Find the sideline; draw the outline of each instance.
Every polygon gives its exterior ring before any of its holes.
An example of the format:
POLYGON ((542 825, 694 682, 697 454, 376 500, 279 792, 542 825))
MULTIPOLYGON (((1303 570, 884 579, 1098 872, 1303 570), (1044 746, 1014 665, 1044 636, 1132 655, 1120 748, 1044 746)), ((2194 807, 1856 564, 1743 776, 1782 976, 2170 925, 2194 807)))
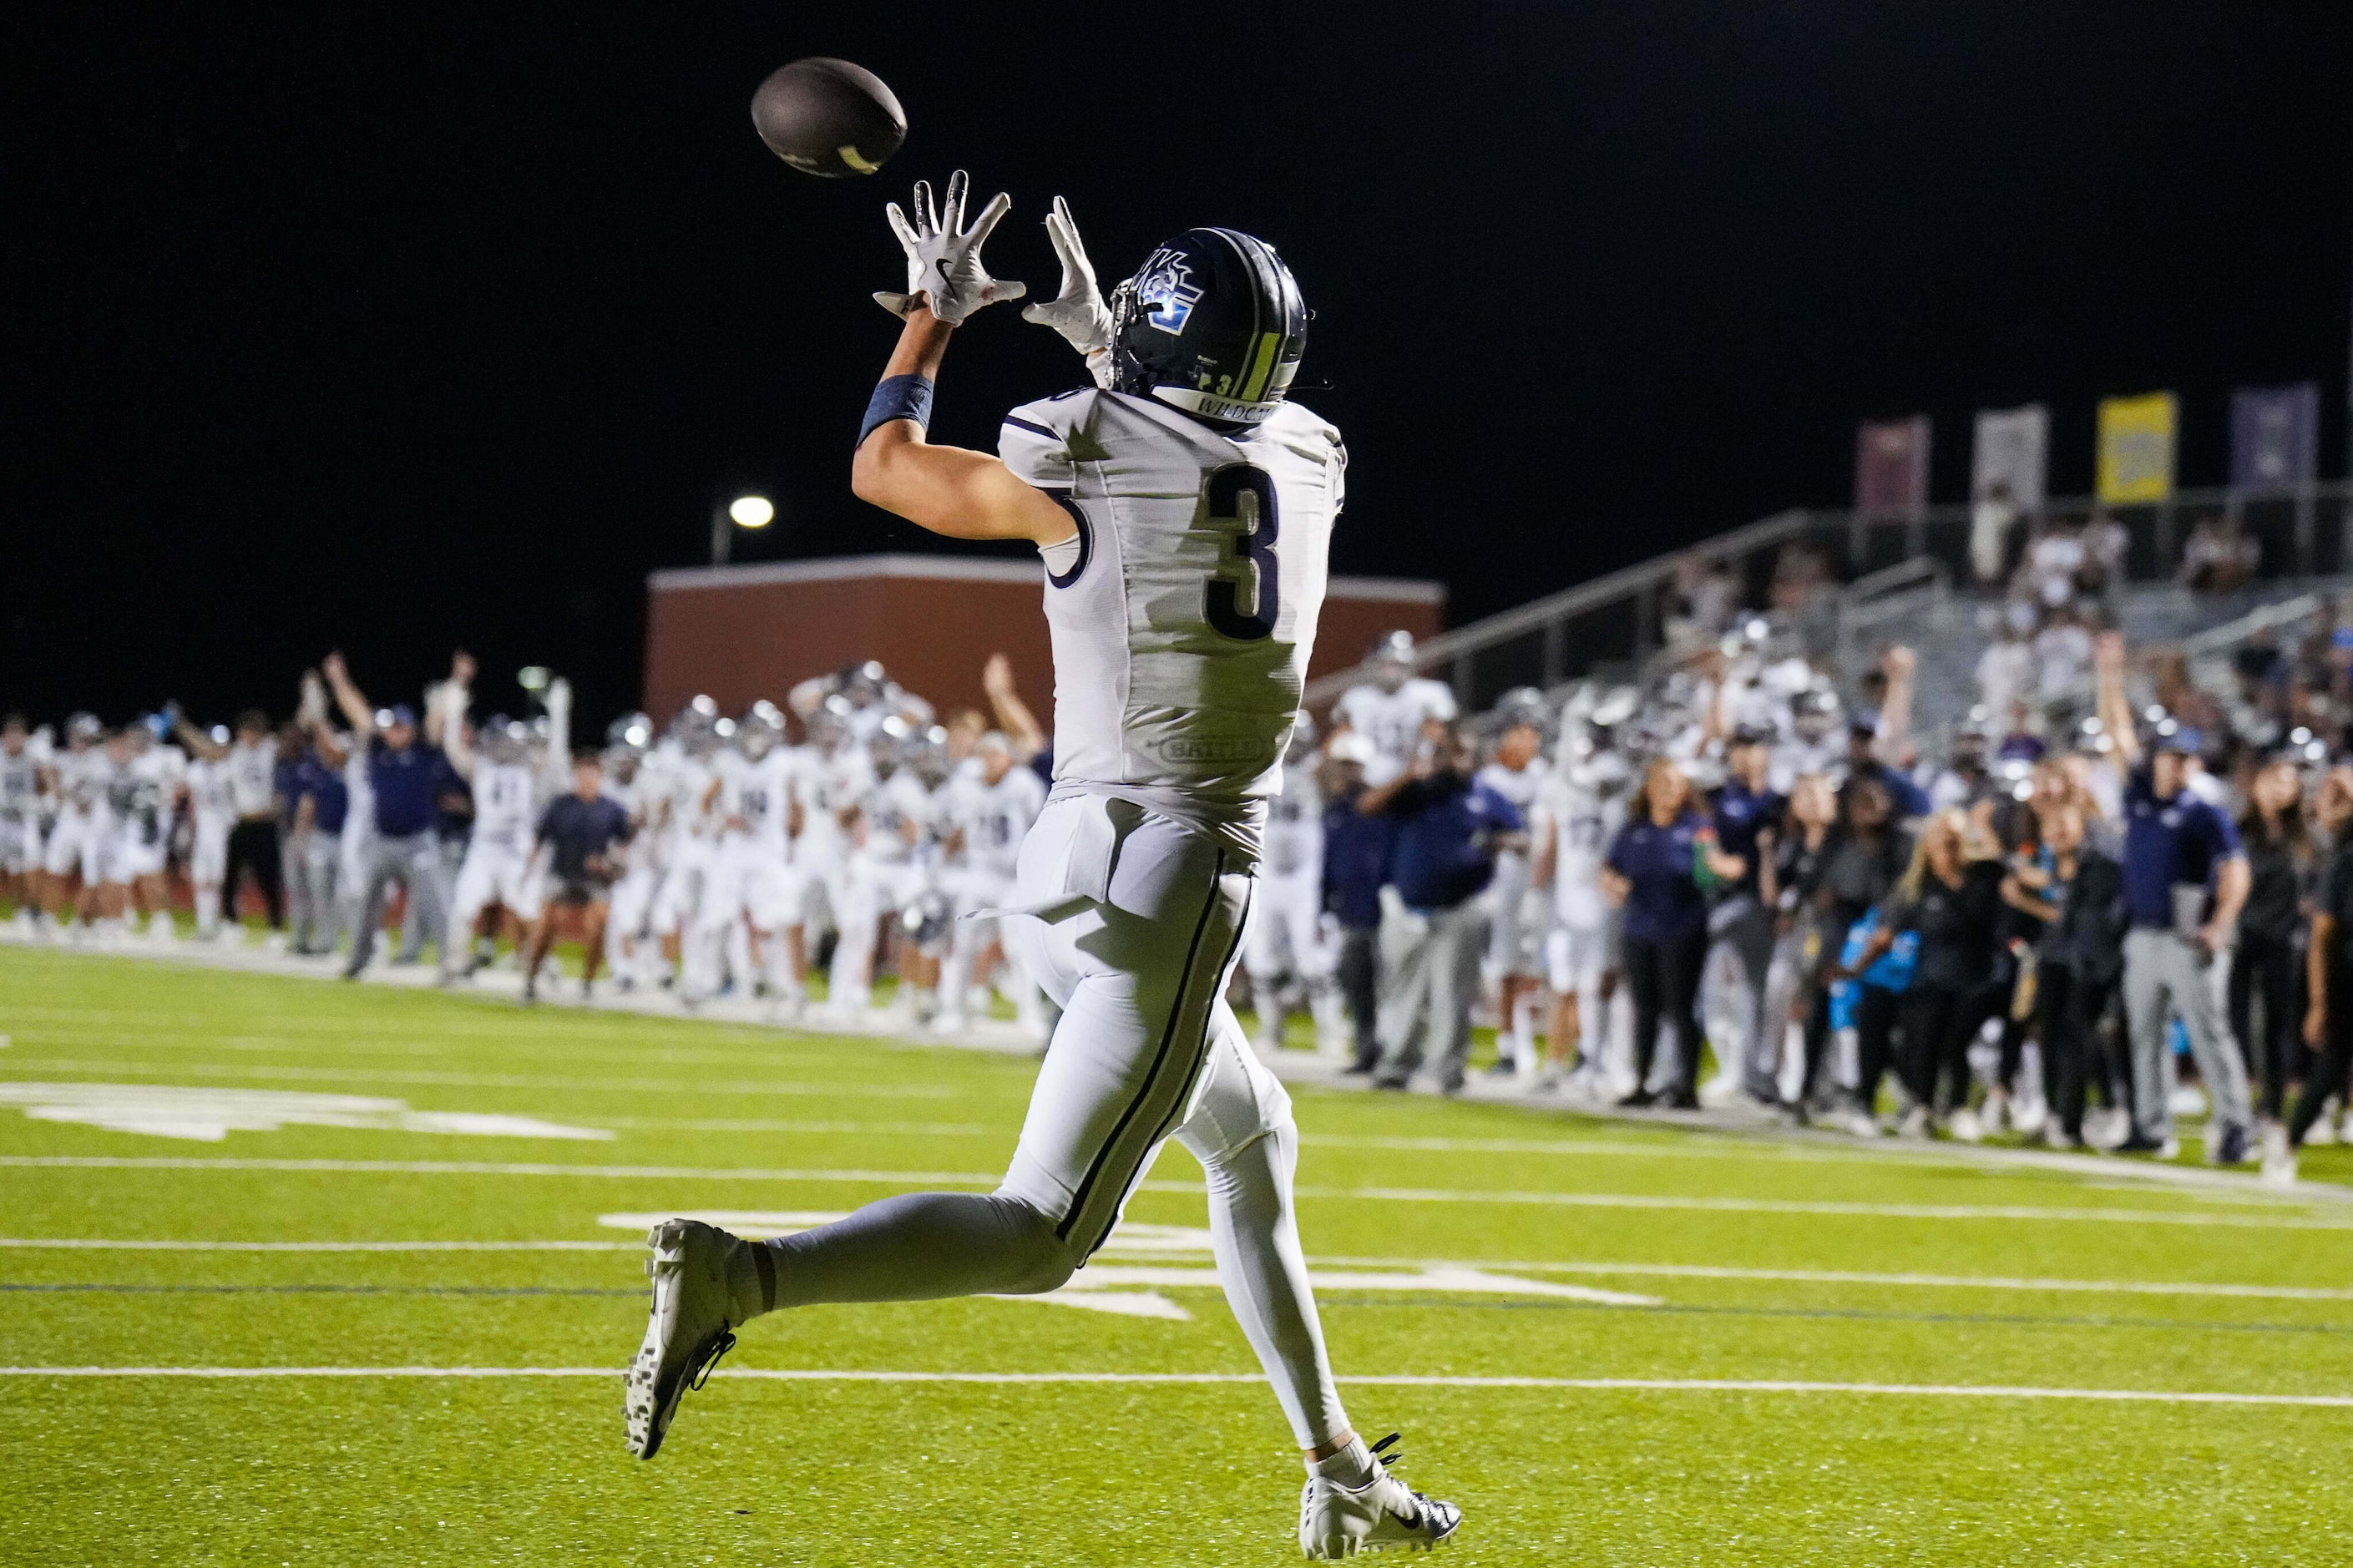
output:
MULTIPOLYGON (((2219 1192, 2261 1203, 2353 1203, 2353 1184, 2300 1180, 2291 1187, 2267 1186, 2254 1173, 2110 1156, 1943 1142, 1862 1142, 1843 1133, 1790 1127, 1765 1113, 1724 1107, 1697 1112, 1631 1111, 1537 1091, 1533 1086, 1473 1073, 1460 1098, 1465 1103, 1513 1107, 1550 1121, 1569 1115, 1635 1127, 1708 1133, 1725 1147, 1881 1162, 2052 1173, 2106 1182, 2142 1183, 2219 1192)), ((1000 1020, 975 1020, 963 1037, 942 1037, 909 1027, 905 1017, 881 1012, 849 1016, 816 1006, 797 1019, 779 1017, 763 1003, 718 998, 690 1009, 667 993, 621 994, 608 990, 589 1003, 551 993, 541 1008, 710 1021, 782 1033, 852 1037, 892 1047, 969 1049, 1001 1055, 1036 1056, 1039 1047, 1016 1026, 1000 1020)), ((0 947, 65 955, 133 959, 340 984, 333 960, 297 957, 237 942, 200 943, 191 940, 100 947, 28 942, 0 926, 0 947)), ((1282 1051, 1262 1058, 1282 1081, 1337 1092, 1373 1092, 1366 1081, 1345 1075, 1341 1064, 1302 1051, 1282 1051)), ((360 982, 417 991, 440 990, 431 965, 395 967, 379 961, 360 982)), ((448 994, 517 1001, 521 975, 499 967, 484 971, 448 994)), ((168 1066, 120 1064, 143 1076, 169 1076, 168 1066)), ((752 1092, 755 1085, 723 1086, 717 1092, 752 1092)), ((272 1076, 216 1068, 217 1076, 272 1076)), ((392 1075, 352 1072, 353 1079, 393 1079, 392 1075)), ((853 1085, 821 1092, 857 1094, 853 1085)))

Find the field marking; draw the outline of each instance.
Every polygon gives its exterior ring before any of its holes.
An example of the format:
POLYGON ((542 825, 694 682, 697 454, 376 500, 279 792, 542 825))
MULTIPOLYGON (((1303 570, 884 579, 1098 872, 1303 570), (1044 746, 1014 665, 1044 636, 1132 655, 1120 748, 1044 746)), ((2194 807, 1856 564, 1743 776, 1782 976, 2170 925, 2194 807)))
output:
MULTIPOLYGON (((1319 1268, 1401 1269, 1464 1268, 1491 1271, 1958 1289, 2192 1297, 2330 1302, 2353 1301, 2353 1288, 2306 1287, 2195 1281, 2156 1281, 1847 1271, 1641 1263, 1311 1256, 1306 1262, 1319 1268)), ((313 1240, 280 1241, 159 1238, 0 1237, 0 1250, 127 1251, 305 1254, 570 1252, 634 1252, 643 1249, 638 1241, 541 1239, 491 1240, 313 1240)), ((1126 1247, 1115 1233, 1105 1254, 1166 1253, 1187 1249, 1174 1247, 1126 1247)))
POLYGON ((2190 1296, 2318 1301, 2353 1301, 2353 1288, 2298 1287, 2223 1283, 2077 1279, 1745 1268, 1723 1266, 1506 1260, 1433 1260, 1313 1256, 1310 1264, 1337 1267, 1440 1267, 1450 1264, 1496 1270, 1746 1281, 1848 1284, 1936 1289, 1974 1289, 2036 1292, 2066 1292, 2190 1296))
POLYGON ((90 1125, 107 1131, 210 1142, 225 1142, 229 1131, 275 1131, 294 1124, 355 1130, 574 1141, 611 1141, 616 1135, 607 1129, 575 1127, 508 1113, 417 1111, 398 1099, 276 1089, 185 1087, 178 1085, 0 1081, 0 1106, 16 1107, 28 1120, 90 1125))
MULTIPOLYGON (((2142 1224, 2212 1228, 2340 1232, 2353 1230, 2353 1219, 2183 1211, 1720 1198, 1644 1194, 1303 1186, 1296 1190, 1299 1198, 1395 1203, 1476 1204, 1873 1218, 1954 1219, 2142 1224)), ((127 1156, 0 1155, 0 1167, 144 1169, 538 1176, 587 1178, 799 1182, 995 1187, 1002 1178, 995 1173, 587 1165, 522 1163, 127 1156)), ((1207 1190, 1202 1183, 1145 1181, 1142 1191, 1199 1195, 1207 1190)))
MULTIPOLYGON (((2353 1231, 2353 1217, 2333 1220, 2303 1215, 2260 1219, 2244 1215, 2125 1208, 2069 1208, 2004 1205, 1903 1204, 1823 1200, 1788 1200, 1605 1194, 1389 1188, 1337 1188, 1300 1186, 1297 1197, 1409 1203, 1482 1203, 1579 1207, 1887 1218, 2078 1221, 2102 1223, 2150 1224, 2230 1228, 2353 1231)), ((1145 1182, 1142 1190, 1203 1190, 1198 1186, 1145 1182)))
POLYGON ((637 1252, 644 1250, 643 1242, 548 1240, 273 1241, 0 1237, 0 1249, 249 1253, 373 1253, 637 1252))
MULTIPOLYGON (((999 1173, 890 1171, 580 1165, 505 1162, 406 1161, 224 1157, 0 1155, 0 1167, 200 1170, 303 1173, 508 1175, 636 1179, 698 1179, 995 1187, 1003 1179, 999 1173)), ((1197 1184, 1188 1191, 1205 1190, 1197 1184)))
POLYGON ((33 1058, 9 1065, 32 1069, 162 1077, 185 1076, 284 1081, 322 1081, 599 1092, 668 1093, 700 1096, 839 1096, 875 1098, 968 1099, 976 1091, 970 1087, 928 1084, 879 1086, 869 1083, 839 1085, 751 1080, 707 1081, 683 1077, 644 1079, 584 1079, 413 1069, 267 1067, 209 1063, 188 1064, 33 1058))
MULTIPOLYGON (((2353 1395, 1981 1385, 1849 1383, 1829 1381, 1438 1375, 1340 1376, 1335 1381, 1347 1386, 1462 1389, 1877 1395, 1905 1397, 2045 1400, 2353 1409, 2353 1395)), ((298 1378, 463 1379, 546 1378, 617 1379, 622 1373, 612 1367, 259 1366, 238 1367, 151 1366, 0 1366, 0 1377, 253 1379, 298 1378)), ((1261 1384, 1261 1373, 989 1373, 721 1368, 713 1375, 728 1381, 824 1382, 1008 1385, 1225 1385, 1261 1384)))

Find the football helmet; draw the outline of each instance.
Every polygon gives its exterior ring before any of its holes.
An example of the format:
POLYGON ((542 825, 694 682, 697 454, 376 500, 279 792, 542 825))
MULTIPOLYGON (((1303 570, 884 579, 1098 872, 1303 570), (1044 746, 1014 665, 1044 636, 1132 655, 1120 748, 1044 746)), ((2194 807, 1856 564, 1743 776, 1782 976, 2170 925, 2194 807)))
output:
POLYGON ((764 699, 756 701, 748 709, 737 725, 736 746, 747 758, 758 762, 786 739, 783 715, 776 704, 764 699))
POLYGON ((1413 673, 1416 652, 1416 641, 1409 632, 1400 629, 1383 634, 1366 652, 1366 666, 1373 683, 1386 692, 1395 693, 1413 673))
POLYGON ((1113 289, 1113 387, 1123 394, 1155 399, 1206 421, 1247 426, 1265 421, 1282 404, 1303 354, 1309 316, 1294 278, 1271 246, 1250 236, 1226 228, 1189 228, 1158 247, 1134 276, 1113 289))
POLYGON ((642 751, 652 742, 653 735, 652 721, 643 712, 630 712, 614 720, 606 731, 606 740, 608 747, 642 751))

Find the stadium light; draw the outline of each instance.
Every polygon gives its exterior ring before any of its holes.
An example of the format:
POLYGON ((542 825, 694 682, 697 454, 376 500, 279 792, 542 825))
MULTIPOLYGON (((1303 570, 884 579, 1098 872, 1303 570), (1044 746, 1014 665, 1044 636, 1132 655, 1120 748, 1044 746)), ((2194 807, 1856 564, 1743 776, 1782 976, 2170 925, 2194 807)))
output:
POLYGON ((748 529, 758 529, 767 526, 775 517, 775 507, 766 497, 756 494, 747 494, 734 499, 728 510, 729 517, 738 526, 748 529))

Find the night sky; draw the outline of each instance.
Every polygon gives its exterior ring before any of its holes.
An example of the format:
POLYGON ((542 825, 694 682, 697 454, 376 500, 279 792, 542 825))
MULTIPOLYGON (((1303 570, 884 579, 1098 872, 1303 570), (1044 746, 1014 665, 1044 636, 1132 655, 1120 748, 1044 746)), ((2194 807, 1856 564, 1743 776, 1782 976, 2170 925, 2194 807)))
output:
MULTIPOLYGON (((1963 491, 1971 409, 2042 398, 2054 406, 2053 489, 2086 489, 2097 396, 2172 386, 2185 396, 2184 481, 2220 481, 2232 385, 2315 377, 2324 384, 2324 472, 2340 472, 2353 236, 2353 5, 1673 3, 1669 0, 1405 7, 454 5, 18 5, 0 57, 5 359, 0 381, 0 704, 122 717, 174 695, 208 718, 249 700, 288 709, 300 666, 340 645, 372 691, 406 696, 464 642, 500 687, 529 659, 571 670, 592 722, 635 700, 646 571, 702 561, 715 499, 765 486, 786 513, 738 559, 934 547, 847 493, 848 444, 895 328, 866 296, 902 276, 881 205, 960 165, 1017 203, 987 254, 993 270, 1050 295, 1058 275, 1039 222, 1052 194, 1067 195, 1108 285, 1169 231, 1205 222, 1251 229, 1284 251, 1317 315, 1297 396, 1346 433, 1353 469, 1337 570, 1442 578, 1464 620, 1792 504, 1845 500, 1856 417, 1931 411, 1939 500, 1963 491), (913 121, 905 151, 877 178, 827 184, 792 174, 751 132, 748 95, 776 64, 809 53, 852 58, 893 84, 913 121)), ((1000 307, 959 334, 943 379, 935 437, 987 446, 1005 408, 1082 378, 1060 340, 1000 307)))

